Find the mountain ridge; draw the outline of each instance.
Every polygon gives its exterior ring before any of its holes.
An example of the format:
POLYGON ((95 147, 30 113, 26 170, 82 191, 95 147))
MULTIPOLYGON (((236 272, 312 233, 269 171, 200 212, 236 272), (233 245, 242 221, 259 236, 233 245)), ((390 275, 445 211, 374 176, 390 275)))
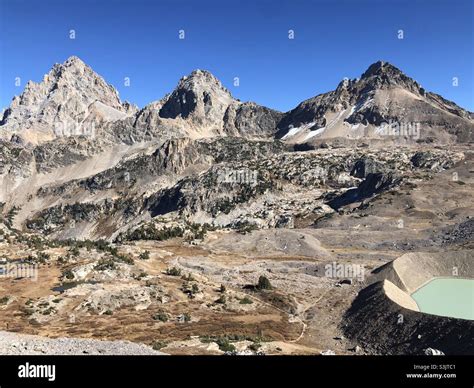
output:
POLYGON ((106 132, 113 137, 117 126, 124 132, 135 130, 132 140, 143 137, 140 131, 152 131, 152 136, 188 136, 192 138, 223 136, 241 136, 253 138, 277 138, 294 143, 303 143, 321 138, 338 138, 385 137, 381 125, 394 121, 398 123, 418 123, 423 126, 424 136, 438 138, 443 142, 472 141, 473 124, 472 113, 434 93, 428 92, 394 65, 384 61, 378 61, 370 65, 358 79, 343 79, 334 90, 306 99, 289 112, 282 112, 251 102, 243 102, 234 98, 229 90, 208 70, 197 69, 181 78, 172 92, 140 109, 126 101, 122 102, 116 89, 76 56, 71 56, 62 64, 56 63, 39 83, 29 81, 22 93, 14 98, 0 120, 0 133, 7 139, 13 135, 33 144, 38 144, 62 136, 86 135, 90 132, 106 132))

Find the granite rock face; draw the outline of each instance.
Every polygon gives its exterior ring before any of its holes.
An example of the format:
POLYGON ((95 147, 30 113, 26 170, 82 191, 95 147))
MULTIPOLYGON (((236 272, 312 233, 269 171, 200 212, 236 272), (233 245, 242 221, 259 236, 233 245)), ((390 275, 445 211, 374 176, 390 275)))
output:
POLYGON ((273 135, 276 125, 282 116, 282 113, 263 107, 251 102, 243 103, 233 98, 230 92, 222 85, 220 81, 207 71, 196 70, 188 76, 181 79, 176 89, 165 99, 159 113, 159 117, 167 119, 182 119, 195 131, 205 136, 225 135, 246 136, 261 136, 268 137, 273 135))
POLYGON ((209 72, 200 70, 196 70, 188 76, 182 78, 177 87, 166 100, 159 112, 160 116, 164 118, 175 118, 180 117, 184 119, 192 119, 197 124, 205 126, 209 125, 213 126, 222 121, 225 111, 233 99, 229 91, 223 87, 221 83, 209 72))
POLYGON ((0 132, 4 137, 11 136, 22 138, 32 143, 38 143, 63 136, 91 134, 101 122, 117 120, 134 113, 135 107, 127 103, 122 103, 115 88, 108 84, 88 66, 77 57, 71 57, 62 64, 55 64, 40 83, 29 81, 21 95, 14 98, 10 106, 4 113, 0 121, 0 132))

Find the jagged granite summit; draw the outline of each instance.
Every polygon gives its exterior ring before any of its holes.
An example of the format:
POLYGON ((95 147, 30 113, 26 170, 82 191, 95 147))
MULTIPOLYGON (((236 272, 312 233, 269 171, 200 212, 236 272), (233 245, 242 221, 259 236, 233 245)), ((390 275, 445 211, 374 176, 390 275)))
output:
POLYGON ((255 103, 238 101, 209 71, 196 70, 181 79, 174 91, 140 110, 127 102, 121 101, 116 90, 78 58, 73 56, 61 64, 56 64, 40 83, 29 82, 20 96, 15 97, 0 121, 0 137, 17 142, 40 144, 59 137, 82 136, 93 136, 111 143, 124 143, 128 144, 160 138, 182 137, 201 138, 220 136, 241 136, 249 138, 278 138, 291 143, 306 143, 322 138, 376 138, 390 140, 394 137, 404 137, 414 141, 422 139, 456 142, 472 141, 474 124, 471 113, 436 94, 427 92, 415 81, 391 64, 380 61, 373 64, 357 79, 341 81, 335 90, 306 100, 287 113, 282 113, 255 103))
POLYGON ((206 125, 217 126, 220 120, 222 121, 226 109, 234 100, 230 92, 222 85, 220 81, 209 72, 201 70, 195 70, 188 76, 183 77, 179 82, 176 88, 166 100, 161 108, 159 113, 161 117, 174 119, 180 117, 184 119, 193 118, 198 125, 206 125))
POLYGON ((55 64, 39 84, 29 81, 21 95, 14 98, 9 108, 5 110, 0 121, 0 136, 5 139, 34 144, 40 144, 59 137, 82 136, 115 137, 114 141, 130 143, 162 136, 188 136, 194 138, 218 136, 224 135, 258 137, 271 137, 283 113, 263 107, 251 102, 243 103, 233 98, 229 91, 209 72, 201 70, 195 70, 188 76, 182 78, 173 92, 162 99, 151 103, 141 110, 127 102, 122 102, 115 88, 107 83, 78 57, 72 56, 62 64, 55 64))
POLYGON ((233 98, 229 90, 224 87, 219 80, 206 70, 195 70, 188 76, 183 77, 179 82, 177 88, 168 96, 164 99, 159 111, 159 116, 164 119, 176 119, 191 133, 198 137, 205 137, 225 135, 255 137, 269 137, 273 136, 275 128, 282 116, 280 112, 249 102, 243 103, 233 98))
POLYGON ((21 95, 14 98, 9 108, 5 111, 0 123, 0 130, 4 135, 9 133, 17 133, 25 140, 34 143, 38 143, 49 140, 62 135, 77 135, 92 129, 91 123, 103 121, 119 120, 134 112, 134 107, 127 103, 122 103, 115 88, 107 83, 78 57, 72 56, 62 64, 55 64, 40 83, 29 81, 21 95))

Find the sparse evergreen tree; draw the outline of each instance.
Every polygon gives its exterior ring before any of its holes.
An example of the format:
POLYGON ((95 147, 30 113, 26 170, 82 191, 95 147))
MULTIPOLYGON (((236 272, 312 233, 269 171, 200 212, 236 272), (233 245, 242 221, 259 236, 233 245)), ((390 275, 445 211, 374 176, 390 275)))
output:
POLYGON ((260 275, 256 288, 259 290, 269 290, 273 288, 269 280, 266 276, 262 275, 261 277, 260 275))

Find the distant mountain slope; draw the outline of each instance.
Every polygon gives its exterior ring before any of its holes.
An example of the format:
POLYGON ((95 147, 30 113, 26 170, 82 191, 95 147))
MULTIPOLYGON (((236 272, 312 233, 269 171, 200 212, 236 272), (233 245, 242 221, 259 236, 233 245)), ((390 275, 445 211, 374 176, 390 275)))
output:
POLYGON ((352 138, 369 137, 384 137, 388 139, 392 136, 407 136, 417 140, 421 138, 432 138, 444 141, 472 141, 474 124, 469 112, 436 94, 427 92, 415 81, 404 74, 397 68, 391 64, 379 61, 373 64, 356 80, 343 80, 334 91, 319 95, 303 102, 284 116, 278 125, 277 137, 292 142, 305 142, 317 138, 346 137, 352 138))
POLYGON ((71 57, 62 64, 55 64, 40 83, 29 82, 20 96, 15 97, 0 119, 0 138, 34 144, 39 144, 61 137, 92 137, 117 143, 131 143, 164 137, 185 136, 196 138, 226 135, 256 137, 273 137, 274 131, 283 114, 250 102, 243 103, 233 98, 229 91, 209 72, 201 70, 195 70, 188 76, 182 78, 172 93, 140 110, 136 107, 120 100, 117 91, 82 61, 76 57, 71 57))
MULTIPOLYGON (((71 57, 62 65, 56 64, 40 83, 29 83, 22 94, 14 99, 0 120, 0 209, 4 215, 14 210, 14 227, 53 232, 62 238, 116 236, 136 224, 159 215, 186 219, 193 223, 213 223, 234 228, 271 227, 293 227, 297 213, 307 218, 320 216, 400 185, 399 172, 409 168, 409 159, 418 147, 416 140, 450 143, 472 141, 473 121, 469 112, 435 94, 426 92, 420 85, 391 64, 376 62, 357 80, 343 80, 334 91, 320 95, 303 102, 290 112, 282 113, 253 103, 239 101, 208 71, 196 70, 181 79, 173 92, 141 109, 120 100, 117 91, 77 57, 71 57), (358 161, 366 147, 378 154, 382 148, 393 155, 382 160, 385 165, 402 157, 403 169, 393 167, 389 173, 368 161, 358 161), (393 138, 407 138, 414 150, 396 153, 401 149, 393 138), (300 152, 314 149, 318 139, 338 138, 316 152, 300 152), (386 122, 405 125, 403 134, 387 131, 386 122), (350 174, 356 162, 358 171, 371 171, 370 176, 350 174), (83 225, 84 230, 68 226, 71 220, 83 225)), ((432 158, 429 152, 416 156, 424 163, 432 158)), ((461 160, 447 155, 445 160, 461 160)), ((437 148, 425 143, 429 151, 437 148)))
POLYGON ((427 92, 416 82, 391 64, 380 61, 373 64, 363 73, 360 79, 343 80, 334 91, 319 95, 302 102, 293 110, 283 113, 249 102, 242 102, 234 98, 215 76, 204 70, 196 70, 182 78, 171 93, 141 109, 119 99, 117 91, 77 57, 71 57, 62 64, 56 64, 40 83, 29 82, 21 95, 15 98, 0 120, 0 138, 22 142, 38 144, 60 137, 94 137, 103 142, 131 144, 161 138, 183 137, 200 138, 222 136, 241 136, 249 138, 277 138, 294 143, 306 143, 318 138, 381 138, 406 137, 412 140, 426 139, 447 142, 461 142, 472 141, 474 124, 471 113, 436 94, 427 92))

